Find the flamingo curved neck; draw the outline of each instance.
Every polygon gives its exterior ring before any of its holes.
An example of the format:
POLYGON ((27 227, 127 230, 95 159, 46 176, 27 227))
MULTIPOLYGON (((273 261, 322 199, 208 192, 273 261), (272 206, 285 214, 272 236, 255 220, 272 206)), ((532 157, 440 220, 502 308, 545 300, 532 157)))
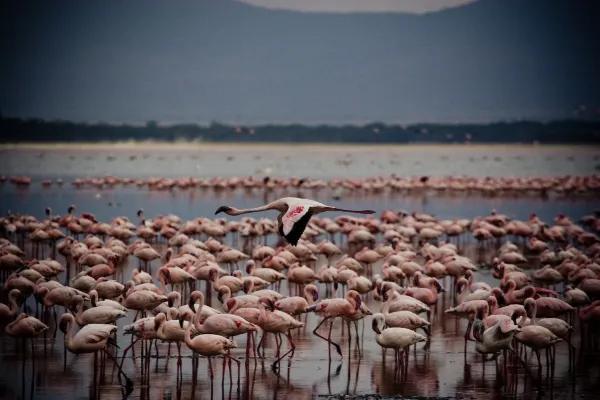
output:
POLYGON ((196 326, 196 322, 198 322, 197 317, 192 321, 188 321, 188 323, 185 329, 184 340, 187 346, 193 350, 193 342, 191 338, 191 329, 192 325, 196 326))
MULTIPOLYGON (((195 316, 193 323, 194 326, 197 331, 201 333, 205 333, 203 325, 200 321, 201 317, 200 317, 203 306, 204 301, 203 297, 199 297, 197 301, 200 300, 199 305, 196 311, 195 316)), ((189 323, 188 325, 188 330, 191 329, 189 326, 193 324, 189 323)))
POLYGON ((72 340, 72 333, 73 319, 69 317, 69 320, 67 324, 67 332, 65 333, 64 342, 65 346, 68 350, 73 351, 72 340))

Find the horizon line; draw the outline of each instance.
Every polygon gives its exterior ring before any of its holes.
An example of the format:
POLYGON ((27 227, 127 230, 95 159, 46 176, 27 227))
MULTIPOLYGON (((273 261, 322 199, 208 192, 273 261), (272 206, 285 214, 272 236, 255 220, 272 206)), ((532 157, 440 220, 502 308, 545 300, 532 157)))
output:
POLYGON ((255 128, 269 126, 287 126, 298 125, 306 127, 318 127, 322 126, 333 127, 364 127, 370 125, 399 126, 403 127, 419 125, 491 125, 500 124, 523 123, 552 124, 552 123, 572 121, 583 122, 600 122, 600 116, 578 116, 548 119, 520 118, 501 119, 495 120, 473 122, 475 121, 439 121, 433 122, 429 121, 413 122, 408 123, 404 122, 390 122, 375 120, 360 122, 321 122, 317 123, 295 122, 276 122, 242 123, 226 121, 212 120, 209 122, 185 121, 165 121, 149 119, 145 121, 116 121, 94 120, 78 120, 58 118, 25 117, 1 115, 0 119, 16 119, 26 121, 30 121, 39 120, 47 123, 58 122, 89 125, 128 126, 134 126, 142 127, 146 126, 150 123, 154 123, 159 127, 169 127, 187 125, 193 125, 201 127, 209 127, 215 124, 229 126, 236 128, 255 128))

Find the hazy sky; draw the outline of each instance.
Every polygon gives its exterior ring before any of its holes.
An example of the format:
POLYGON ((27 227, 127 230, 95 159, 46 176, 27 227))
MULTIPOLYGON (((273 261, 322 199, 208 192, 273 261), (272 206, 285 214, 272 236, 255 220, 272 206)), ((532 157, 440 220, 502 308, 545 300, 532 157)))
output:
POLYGON ((519 118, 548 119, 569 117, 578 105, 600 108, 600 41, 599 6, 597 1, 573 0, 481 0, 431 13, 421 12, 462 2, 457 0, 308 0, 177 0, 82 1, 78 0, 28 1, 5 1, 0 16, 0 108, 4 115, 81 121, 138 122, 153 120, 172 122, 299 123, 429 122, 482 121, 519 118), (302 6, 303 11, 337 7, 340 13, 296 12, 285 8, 302 6), (409 12, 372 13, 379 7, 409 12), (348 8, 364 11, 347 13, 348 8))
POLYGON ((308 12, 400 12, 421 14, 440 10, 446 8, 454 7, 470 3, 477 0, 238 0, 250 4, 269 8, 308 12))

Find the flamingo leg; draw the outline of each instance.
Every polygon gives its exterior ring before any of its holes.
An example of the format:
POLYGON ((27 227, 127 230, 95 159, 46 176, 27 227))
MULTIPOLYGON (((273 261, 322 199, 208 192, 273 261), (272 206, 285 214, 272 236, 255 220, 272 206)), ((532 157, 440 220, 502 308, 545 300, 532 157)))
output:
MULTIPOLYGON (((332 317, 326 317, 321 321, 313 331, 313 334, 328 342, 329 344, 334 346, 341 357, 342 353, 340 347, 337 343, 331 341, 331 333, 333 322, 333 320, 330 326, 330 328, 329 337, 327 338, 318 334, 317 331, 322 324, 326 321, 330 319, 332 317)), ((330 352, 330 356, 331 358, 331 354, 330 352)))
MULTIPOLYGON (((127 390, 127 393, 130 394, 133 390, 134 385, 133 383, 127 376, 123 371, 119 365, 118 370, 119 368, 119 373, 124 377, 126 381, 126 385, 125 386, 127 390)), ((115 357, 114 357, 104 349, 103 351, 108 358, 110 358, 114 365, 117 365, 117 361, 115 357)))
POLYGON ((275 361, 272 365, 272 369, 275 374, 278 375, 278 366, 281 360, 290 353, 292 357, 295 351, 295 345, 292 339, 291 335, 288 330, 288 332, 286 335, 290 344, 290 349, 284 354, 275 361))

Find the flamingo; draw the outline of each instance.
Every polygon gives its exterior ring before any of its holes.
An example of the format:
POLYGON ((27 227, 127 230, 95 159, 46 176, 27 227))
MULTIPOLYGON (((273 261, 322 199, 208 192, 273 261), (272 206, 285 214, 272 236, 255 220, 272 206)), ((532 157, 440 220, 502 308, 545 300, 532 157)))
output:
MULTIPOLYGON (((31 357, 34 358, 34 343, 32 338, 40 333, 49 329, 48 326, 43 323, 36 318, 29 316, 22 312, 17 318, 17 319, 5 326, 5 331, 9 336, 26 339, 30 339, 31 347, 31 357)), ((25 341, 23 341, 23 349, 25 352, 25 341)))
MULTIPOLYGON (((302 327, 304 323, 298 321, 288 314, 278 310, 274 310, 268 313, 266 311, 265 304, 268 304, 271 309, 275 307, 271 299, 262 296, 259 304, 260 305, 259 326, 264 332, 258 347, 259 347, 263 344, 264 336, 267 332, 274 333, 278 336, 282 334, 286 335, 290 344, 290 350, 279 357, 276 360, 272 365, 272 369, 277 375, 278 371, 278 364, 285 356, 291 353, 290 357, 293 357, 295 350, 295 345, 290 334, 290 330, 302 327)), ((281 340, 280 338, 278 345, 281 346, 281 340)))
POLYGON ((221 206, 216 210, 215 215, 223 212, 229 215, 233 216, 270 210, 276 210, 280 212, 278 219, 278 231, 291 245, 296 246, 310 219, 314 215, 329 211, 335 211, 362 214, 375 214, 374 210, 357 210, 343 209, 336 207, 326 205, 313 200, 290 197, 285 197, 263 206, 247 209, 238 209, 227 206, 221 206))
POLYGON ((195 317, 189 314, 184 314, 183 318, 179 320, 182 328, 184 321, 188 321, 187 327, 185 329, 184 340, 189 349, 196 353, 208 358, 210 378, 212 379, 214 375, 212 367, 211 358, 215 356, 223 355, 224 358, 228 358, 233 360, 239 364, 239 360, 234 358, 229 355, 229 349, 238 347, 235 342, 220 335, 210 334, 204 334, 196 335, 192 340, 191 335, 191 331, 195 324, 189 320, 195 317))
MULTIPOLYGON (((353 290, 349 290, 347 293, 345 298, 338 298, 322 300, 306 309, 306 312, 315 312, 316 314, 324 317, 322 320, 313 331, 313 334, 333 345, 340 356, 342 356, 341 347, 336 343, 331 341, 331 335, 334 319, 339 317, 348 316, 358 312, 362 303, 362 301, 359 293, 353 290), (331 320, 328 339, 322 336, 317 333, 318 328, 327 320, 331 320)), ((329 346, 329 356, 331 359, 331 346, 329 346)))
POLYGON ((483 314, 484 317, 488 315, 490 310, 490 302, 492 298, 495 303, 495 297, 489 295, 488 301, 482 300, 472 300, 462 303, 455 307, 445 310, 445 314, 455 315, 459 317, 468 319, 468 325, 465 334, 464 351, 466 354, 467 341, 470 340, 470 334, 473 323, 478 314, 483 314))
POLYGON ((236 336, 242 334, 252 332, 257 330, 257 327, 243 318, 236 315, 228 314, 220 314, 212 315, 205 319, 203 323, 200 322, 200 318, 203 306, 204 306, 204 296, 202 292, 198 291, 193 291, 190 297, 189 303, 190 309, 194 308, 196 302, 199 302, 199 306, 196 310, 194 321, 194 327, 199 333, 203 333, 217 334, 226 337, 236 336))
POLYGON ((395 351, 395 362, 405 364, 400 357, 400 350, 402 350, 404 354, 403 358, 408 365, 408 355, 407 348, 414 344, 427 341, 426 337, 417 333, 414 331, 409 329, 398 327, 387 328, 382 331, 378 327, 385 322, 385 317, 382 313, 373 314, 372 327, 376 334, 376 342, 383 348, 393 348, 395 351))
POLYGON ((304 289, 304 297, 296 296, 291 297, 283 298, 275 302, 274 307, 276 309, 284 312, 290 315, 298 315, 304 313, 308 307, 318 300, 318 290, 316 286, 311 284, 312 285, 307 285, 304 289))
MULTIPOLYGON (((64 347, 74 354, 92 353, 96 354, 99 351, 103 351, 117 366, 117 361, 106 349, 108 343, 117 346, 111 336, 113 332, 117 331, 116 325, 102 324, 89 324, 80 329, 75 336, 72 336, 72 327, 75 319, 72 315, 67 313, 62 315, 60 322, 60 329, 64 334, 64 347)), ((122 370, 121 366, 118 366, 119 372, 125 379, 127 392, 129 395, 133 390, 133 383, 122 370)))
POLYGON ((491 327, 485 329, 484 322, 480 319, 475 320, 472 328, 473 336, 476 340, 476 351, 482 354, 498 353, 502 350, 509 350, 513 351, 511 344, 513 339, 514 334, 520 332, 521 330, 519 326, 514 324, 512 320, 508 317, 497 320, 491 327))
MULTIPOLYGON (((562 340, 548 329, 542 326, 536 325, 529 325, 527 326, 521 326, 521 331, 515 334, 515 339, 524 345, 533 349, 536 354, 538 362, 538 378, 541 378, 542 368, 540 357, 540 350, 549 348, 562 340)), ((552 356, 552 363, 555 363, 552 356)))
POLYGON ((98 306, 90 308, 84 311, 84 298, 78 295, 73 299, 77 305, 77 312, 75 316, 75 319, 78 325, 83 326, 90 324, 110 324, 115 323, 117 319, 125 317, 128 313, 110 306, 98 306))
POLYGON ((10 307, 0 302, 0 320, 5 320, 14 318, 18 311, 19 307, 16 302, 19 297, 21 293, 18 289, 12 289, 9 293, 8 299, 10 304, 10 307))
MULTIPOLYGON (((167 320, 166 313, 160 313, 154 317, 154 328, 159 339, 170 343, 175 342, 177 346, 178 354, 177 366, 179 371, 182 365, 181 356, 181 343, 185 341, 185 331, 188 325, 193 323, 186 320, 182 327, 177 319, 167 320)), ((192 333, 196 333, 195 327, 192 333)))

